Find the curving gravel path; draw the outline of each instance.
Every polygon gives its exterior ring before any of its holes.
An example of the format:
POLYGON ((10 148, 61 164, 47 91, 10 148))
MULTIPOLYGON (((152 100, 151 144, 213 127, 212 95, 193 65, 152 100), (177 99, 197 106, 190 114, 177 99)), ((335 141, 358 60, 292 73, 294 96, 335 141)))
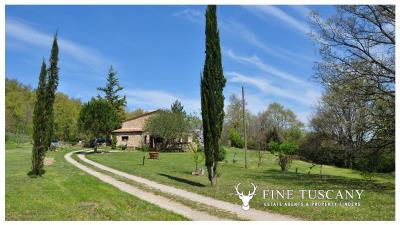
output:
POLYGON ((137 176, 120 171, 103 165, 90 160, 86 158, 84 154, 79 154, 78 157, 83 161, 99 169, 110 172, 114 174, 131 180, 148 186, 152 188, 157 189, 162 192, 175 195, 196 202, 206 205, 221 209, 228 212, 235 214, 239 217, 248 220, 263 221, 276 220, 280 221, 285 220, 296 220, 298 219, 288 216, 259 210, 253 209, 246 211, 242 210, 240 205, 238 205, 201 195, 181 189, 162 184, 137 176))
MULTIPOLYGON (((220 220, 225 220, 220 218, 213 216, 201 211, 195 210, 182 204, 173 201, 167 198, 148 192, 144 191, 124 182, 118 180, 110 176, 103 174, 88 167, 72 159, 71 155, 79 151, 67 153, 64 157, 68 162, 87 173, 97 178, 106 183, 110 184, 115 187, 122 191, 138 197, 138 198, 180 215, 192 220, 207 220, 211 221, 220 220)), ((78 155, 80 159, 84 155, 78 155)), ((83 157, 83 159, 87 159, 83 157)))

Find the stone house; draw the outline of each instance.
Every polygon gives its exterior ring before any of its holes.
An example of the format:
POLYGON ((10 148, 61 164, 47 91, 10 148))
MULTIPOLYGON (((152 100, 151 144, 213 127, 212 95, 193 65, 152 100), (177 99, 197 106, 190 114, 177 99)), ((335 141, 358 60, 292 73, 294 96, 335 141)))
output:
MULTIPOLYGON (((152 149, 156 147, 157 143, 161 141, 160 138, 154 137, 144 131, 147 120, 161 110, 156 110, 154 111, 148 112, 138 116, 129 119, 122 122, 121 128, 116 130, 112 131, 112 134, 116 136, 117 142, 117 146, 125 145, 129 148, 138 148, 147 145, 152 149)), ((181 143, 191 143, 192 139, 191 135, 186 138, 178 141, 181 143)))
POLYGON ((130 148, 137 148, 147 144, 151 147, 154 147, 155 143, 154 142, 155 140, 150 135, 145 133, 144 129, 146 121, 156 113, 160 110, 155 110, 129 119, 122 122, 121 128, 116 130, 112 131, 112 134, 116 136, 117 142, 117 146, 125 145, 130 148))

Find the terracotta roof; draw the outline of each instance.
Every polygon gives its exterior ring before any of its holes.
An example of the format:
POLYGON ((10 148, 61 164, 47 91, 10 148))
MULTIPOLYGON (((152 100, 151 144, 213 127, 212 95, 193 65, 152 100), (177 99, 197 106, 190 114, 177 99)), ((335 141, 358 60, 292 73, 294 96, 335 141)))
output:
POLYGON ((143 129, 141 128, 122 128, 112 131, 112 133, 119 133, 128 132, 132 132, 143 131, 143 129))
POLYGON ((153 114, 160 111, 160 109, 159 109, 145 113, 142 114, 125 120, 123 122, 134 120, 139 118, 145 116, 152 114, 153 114))

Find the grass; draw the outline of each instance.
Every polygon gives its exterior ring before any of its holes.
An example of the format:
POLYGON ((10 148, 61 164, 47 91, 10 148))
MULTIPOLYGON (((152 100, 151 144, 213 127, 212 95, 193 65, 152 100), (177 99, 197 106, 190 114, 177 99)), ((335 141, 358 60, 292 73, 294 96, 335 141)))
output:
MULTIPOLYGON (((143 167, 141 159, 149 153, 137 151, 103 154, 91 154, 86 157, 90 159, 122 171, 137 175, 166 184, 237 204, 242 204, 235 194, 233 186, 241 182, 243 190, 249 190, 251 181, 258 186, 258 193, 251 202, 251 207, 263 210, 268 210, 311 220, 394 220, 395 210, 395 187, 393 174, 375 174, 373 182, 364 180, 359 171, 328 166, 323 166, 323 176, 319 176, 319 167, 316 167, 308 174, 311 163, 295 160, 288 172, 282 174, 276 161, 276 156, 264 151, 261 166, 257 166, 259 152, 249 151, 249 168, 245 170, 243 164, 244 153, 241 149, 228 148, 225 162, 221 162, 218 168, 219 172, 218 185, 214 188, 210 186, 206 176, 194 176, 190 174, 194 169, 194 164, 189 153, 160 153, 160 160, 146 160, 143 167), (298 190, 302 189, 321 190, 331 189, 336 190, 363 189, 364 193, 360 207, 346 207, 342 206, 328 207, 267 207, 263 205, 265 201, 262 197, 261 189, 287 190, 286 189, 298 190), (232 163, 233 156, 236 151, 238 162, 232 163)), ((301 201, 297 196, 292 202, 301 201)))
POLYGON ((10 143, 6 143, 5 158, 6 163, 5 182, 5 198, 6 220, 186 220, 186 218, 143 201, 135 197, 120 191, 112 186, 104 183, 78 169, 64 160, 64 155, 68 152, 77 149, 71 148, 64 148, 57 152, 49 152, 47 157, 53 157, 55 160, 53 164, 45 167, 46 172, 42 178, 30 178, 27 174, 30 169, 31 163, 31 150, 32 146, 28 144, 23 144, 18 147, 14 144, 10 143))

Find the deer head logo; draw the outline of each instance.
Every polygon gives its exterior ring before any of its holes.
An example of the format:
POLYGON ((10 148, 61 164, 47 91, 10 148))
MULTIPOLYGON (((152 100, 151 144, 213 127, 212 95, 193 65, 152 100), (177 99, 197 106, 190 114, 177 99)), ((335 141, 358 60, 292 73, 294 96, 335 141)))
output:
POLYGON ((256 196, 255 192, 257 188, 257 186, 255 186, 252 182, 251 185, 253 186, 253 190, 251 193, 249 190, 248 195, 244 195, 243 192, 239 192, 239 187, 240 183, 236 186, 235 187, 236 193, 242 201, 242 209, 245 210, 249 210, 249 202, 253 197, 255 194, 256 196))

